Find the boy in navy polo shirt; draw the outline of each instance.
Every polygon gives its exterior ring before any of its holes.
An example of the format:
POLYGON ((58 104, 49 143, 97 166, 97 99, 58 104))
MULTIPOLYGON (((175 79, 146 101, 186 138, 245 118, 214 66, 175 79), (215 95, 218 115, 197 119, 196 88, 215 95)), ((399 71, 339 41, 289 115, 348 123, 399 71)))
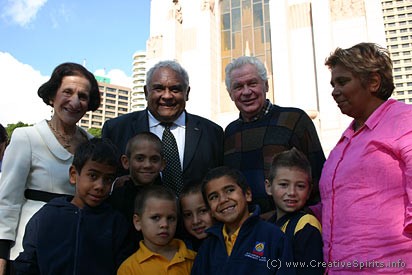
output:
POLYGON ((76 189, 74 197, 70 196, 55 198, 41 208, 28 222, 23 240, 24 251, 17 257, 14 263, 16 274, 89 274, 114 275, 122 262, 133 252, 132 247, 128 240, 129 232, 129 227, 125 218, 111 207, 106 201, 110 191, 113 181, 116 177, 120 166, 120 156, 115 146, 107 139, 94 138, 78 146, 73 159, 73 163, 69 170, 70 182, 76 189))
POLYGON ((235 169, 224 167, 219 167, 211 170, 205 177, 202 186, 202 193, 211 210, 212 215, 218 222, 206 231, 211 235, 203 243, 199 250, 191 274, 237 274, 295 274, 294 268, 286 268, 285 262, 292 262, 292 256, 291 249, 282 232, 274 225, 261 220, 259 216, 259 207, 255 205, 253 213, 249 212, 248 203, 252 201, 252 194, 250 188, 241 172, 235 169))

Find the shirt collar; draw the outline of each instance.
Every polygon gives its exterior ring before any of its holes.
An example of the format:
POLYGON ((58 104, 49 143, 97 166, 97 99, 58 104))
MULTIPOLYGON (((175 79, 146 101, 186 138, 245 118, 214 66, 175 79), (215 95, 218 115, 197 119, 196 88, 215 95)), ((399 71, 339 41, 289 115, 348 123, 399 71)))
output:
MULTIPOLYGON (((155 257, 164 257, 159 254, 154 252, 147 248, 142 239, 139 243, 139 248, 137 252, 138 259, 139 263, 142 263, 150 258, 155 257)), ((179 261, 183 261, 185 259, 189 259, 194 260, 195 256, 195 254, 194 253, 190 253, 183 242, 175 239, 171 240, 171 244, 177 247, 178 247, 178 251, 175 253, 180 255, 181 256, 179 261)))
POLYGON ((392 99, 388 99, 379 106, 369 117, 365 123, 365 124, 368 128, 373 129, 383 117, 390 106, 396 102, 396 100, 392 99))
POLYGON ((233 243, 236 239, 240 230, 240 227, 234 232, 229 236, 227 233, 226 229, 226 225, 224 225, 222 229, 223 235, 225 242, 229 242, 233 243))
MULTIPOLYGON (((268 114, 273 105, 272 104, 269 99, 266 99, 266 100, 263 107, 259 113, 249 121, 254 121, 258 120, 267 114, 268 114)), ((242 121, 244 121, 240 113, 239 118, 239 120, 242 121)))
MULTIPOLYGON (((371 130, 372 129, 376 126, 385 114, 392 104, 393 104, 397 101, 394 99, 388 99, 379 106, 369 117, 366 121, 363 127, 365 127, 371 130)), ((350 124, 349 126, 344 132, 342 136, 347 137, 347 138, 355 134, 354 128, 353 128, 355 121, 354 119, 350 124)))
MULTIPOLYGON (((181 112, 183 113, 172 123, 180 127, 185 127, 186 123, 185 124, 186 118, 186 111, 181 112)), ((149 123, 149 128, 151 128, 159 125, 161 122, 156 119, 151 113, 149 110, 147 110, 149 123)))

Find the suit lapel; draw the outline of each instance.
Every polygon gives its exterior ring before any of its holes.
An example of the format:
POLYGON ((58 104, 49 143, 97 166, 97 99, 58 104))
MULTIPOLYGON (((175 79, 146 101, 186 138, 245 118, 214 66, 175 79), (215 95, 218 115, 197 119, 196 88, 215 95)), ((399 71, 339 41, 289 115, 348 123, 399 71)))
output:
POLYGON ((147 109, 137 113, 132 122, 133 136, 139 133, 149 131, 149 126, 147 109))
POLYGON ((183 171, 185 171, 193 158, 195 153, 200 148, 197 148, 201 135, 201 130, 199 121, 194 117, 186 112, 186 124, 185 143, 184 160, 183 167, 183 171))

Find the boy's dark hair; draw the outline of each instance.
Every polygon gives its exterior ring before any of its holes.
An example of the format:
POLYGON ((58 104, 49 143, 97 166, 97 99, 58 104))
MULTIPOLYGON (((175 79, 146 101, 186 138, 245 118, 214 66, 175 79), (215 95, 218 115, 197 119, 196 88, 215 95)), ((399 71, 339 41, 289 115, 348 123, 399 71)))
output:
POLYGON ((8 135, 6 129, 2 126, 4 125, 0 124, 0 143, 7 142, 8 140, 8 135))
POLYGON ((313 182, 312 181, 312 177, 311 166, 305 154, 300 151, 294 147, 292 149, 284 151, 275 155, 272 160, 270 171, 268 177, 269 182, 272 182, 276 176, 277 170, 279 167, 290 168, 294 167, 301 170, 307 174, 309 179, 309 183, 313 182))
POLYGON ((250 190, 250 187, 245 177, 242 173, 242 172, 237 169, 228 167, 226 166, 222 166, 211 169, 208 173, 207 173, 203 179, 202 183, 202 187, 201 189, 203 198, 207 205, 209 206, 207 197, 206 192, 206 187, 208 183, 212 180, 220 178, 225 176, 230 178, 240 187, 244 194, 249 190, 250 190))
POLYGON ((154 144, 157 148, 162 158, 164 157, 163 152, 163 146, 162 142, 158 136, 150 132, 141 132, 128 140, 125 151, 125 155, 129 158, 131 157, 132 151, 135 145, 140 142, 144 140, 145 140, 154 144))
MULTIPOLYGON (((181 193, 180 191, 179 200, 179 207, 181 210, 181 199, 185 196, 189 195, 190 194, 200 193, 202 196, 203 201, 204 199, 202 192, 202 182, 192 182, 194 183, 189 182, 189 183, 183 186, 181 193)), ((206 206, 209 207, 209 206, 206 201, 206 206)))
POLYGON ((202 190, 202 182, 190 182, 185 185, 184 186, 181 191, 179 197, 180 198, 186 195, 200 192, 201 194, 202 190))
POLYGON ((134 204, 134 213, 139 215, 140 216, 141 216, 144 210, 146 202, 149 198, 154 198, 167 200, 174 201, 176 204, 176 209, 178 209, 176 194, 170 189, 164 186, 160 185, 149 185, 142 188, 142 189, 136 196, 134 204))
POLYGON ((120 167, 120 155, 117 148, 109 139, 105 138, 94 138, 79 145, 76 150, 74 156, 73 161, 73 165, 78 173, 80 173, 86 162, 89 160, 113 166, 119 171, 120 167))

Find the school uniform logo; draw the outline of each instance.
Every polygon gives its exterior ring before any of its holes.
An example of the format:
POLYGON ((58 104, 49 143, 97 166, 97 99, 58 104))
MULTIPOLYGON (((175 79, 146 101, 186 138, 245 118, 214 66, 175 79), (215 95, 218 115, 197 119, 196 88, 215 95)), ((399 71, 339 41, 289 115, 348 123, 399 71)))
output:
POLYGON ((254 254, 259 256, 263 256, 264 252, 265 244, 265 242, 261 242, 257 241, 255 244, 254 248, 252 252, 254 254))
POLYGON ((266 262, 267 260, 265 256, 264 257, 265 247, 265 242, 257 241, 256 241, 252 251, 247 252, 243 255, 246 257, 251 259, 256 260, 260 262, 266 262))

